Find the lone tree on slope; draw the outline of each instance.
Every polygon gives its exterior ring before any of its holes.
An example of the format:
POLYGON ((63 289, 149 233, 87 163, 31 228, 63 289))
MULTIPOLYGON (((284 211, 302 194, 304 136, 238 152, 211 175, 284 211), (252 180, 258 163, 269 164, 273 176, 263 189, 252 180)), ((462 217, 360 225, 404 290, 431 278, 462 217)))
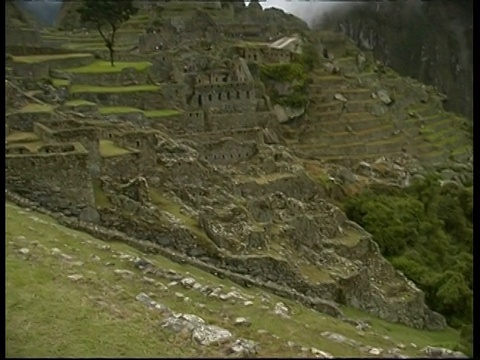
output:
POLYGON ((93 23, 96 27, 110 53, 110 58, 111 66, 114 66, 114 54, 115 36, 118 29, 122 24, 132 17, 139 10, 133 6, 133 0, 83 0, 83 3, 77 11, 81 17, 81 21, 87 23, 93 23))

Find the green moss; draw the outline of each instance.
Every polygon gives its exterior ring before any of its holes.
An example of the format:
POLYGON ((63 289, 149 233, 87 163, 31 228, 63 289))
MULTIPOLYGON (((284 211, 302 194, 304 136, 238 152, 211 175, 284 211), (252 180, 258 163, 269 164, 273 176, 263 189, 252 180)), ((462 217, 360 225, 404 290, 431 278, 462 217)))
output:
POLYGON ((159 86, 151 85, 145 85, 123 86, 101 86, 79 85, 74 85, 70 87, 70 93, 74 94, 77 93, 117 93, 140 92, 154 92, 159 90, 160 88, 159 86))
POLYGON ((148 69, 152 64, 149 62, 115 62, 113 68, 109 61, 96 61, 88 65, 75 68, 65 69, 64 71, 72 73, 83 74, 109 73, 113 73, 120 72, 126 68, 133 68, 138 71, 144 71, 148 69))
POLYGON ((81 54, 63 54, 45 55, 41 55, 19 56, 12 56, 13 61, 20 63, 24 63, 29 64, 50 61, 57 60, 61 60, 75 58, 88 58, 92 56, 91 54, 79 53, 81 54))

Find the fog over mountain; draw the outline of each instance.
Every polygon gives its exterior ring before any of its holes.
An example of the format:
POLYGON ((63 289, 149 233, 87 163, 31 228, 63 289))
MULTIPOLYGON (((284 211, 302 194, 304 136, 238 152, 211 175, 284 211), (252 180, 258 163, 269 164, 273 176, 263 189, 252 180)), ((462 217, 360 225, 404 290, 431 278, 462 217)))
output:
POLYGON ((260 2, 263 8, 268 8, 273 7, 281 9, 298 17, 299 17, 310 25, 315 21, 316 21, 327 12, 341 5, 346 6, 345 1, 299 1, 277 0, 268 0, 260 2))
POLYGON ((63 0, 14 0, 19 6, 28 11, 33 17, 43 25, 49 26, 53 25, 62 5, 63 0))

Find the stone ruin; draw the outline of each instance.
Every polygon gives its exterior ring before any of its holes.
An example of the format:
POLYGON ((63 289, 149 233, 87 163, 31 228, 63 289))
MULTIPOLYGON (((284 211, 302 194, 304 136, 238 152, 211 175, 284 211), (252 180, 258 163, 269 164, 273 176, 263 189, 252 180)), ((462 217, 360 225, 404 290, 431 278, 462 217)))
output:
MULTIPOLYGON (((160 102, 162 106, 179 109, 174 115, 155 118, 107 119, 94 113, 77 120, 59 107, 49 114, 18 112, 7 117, 6 148, 6 188, 48 209, 123 233, 127 236, 148 242, 202 261, 232 276, 248 276, 248 282, 265 286, 287 296, 307 302, 314 308, 335 314, 338 304, 353 306, 388 320, 419 328, 439 329, 446 326, 444 318, 425 306, 424 294, 386 261, 381 255, 377 245, 366 231, 348 220, 341 210, 325 201, 325 189, 312 179, 296 156, 282 145, 275 131, 276 117, 266 95, 258 87, 248 67, 249 62, 272 63, 289 63, 298 50, 299 39, 292 34, 273 39, 269 45, 246 46, 239 43, 230 57, 212 63, 220 53, 210 54, 215 49, 197 50, 199 56, 184 57, 179 49, 195 36, 207 40, 221 34, 261 36, 253 25, 219 24, 198 11, 191 22, 174 19, 140 38, 139 48, 141 55, 124 54, 119 56, 148 59, 154 64, 144 80, 158 79, 162 89, 143 93, 109 94, 66 95, 71 99, 112 106, 130 106, 148 111, 160 102), (183 25, 186 31, 179 44, 173 44, 165 34, 178 32, 183 25), (160 49, 158 38, 167 39, 160 49), (193 26, 197 21, 204 25, 197 28, 193 26), (216 64, 208 69, 203 63, 216 64)), ((13 63, 16 76, 27 76, 36 66, 13 63)), ((125 79, 115 74, 96 80, 121 84, 125 79)), ((13 96, 12 92, 19 91, 18 86, 7 93, 12 108, 23 95, 13 96)), ((40 74, 60 65, 56 63, 38 65, 40 74)), ((68 78, 75 84, 89 79, 78 75, 68 78)), ((83 66, 93 58, 82 57, 83 66)))

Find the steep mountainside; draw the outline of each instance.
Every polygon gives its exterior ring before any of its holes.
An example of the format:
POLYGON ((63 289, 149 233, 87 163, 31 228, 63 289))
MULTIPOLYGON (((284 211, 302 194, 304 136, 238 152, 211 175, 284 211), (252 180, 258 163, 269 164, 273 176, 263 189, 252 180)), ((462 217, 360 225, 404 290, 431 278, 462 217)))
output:
POLYGON ((427 84, 434 85, 448 96, 445 106, 448 110, 453 111, 473 119, 473 0, 424 1, 414 0, 410 1, 364 3, 356 6, 351 5, 338 7, 324 19, 318 19, 318 28, 341 30, 356 41, 357 45, 366 50, 372 50, 375 57, 405 76, 410 76, 427 84))

